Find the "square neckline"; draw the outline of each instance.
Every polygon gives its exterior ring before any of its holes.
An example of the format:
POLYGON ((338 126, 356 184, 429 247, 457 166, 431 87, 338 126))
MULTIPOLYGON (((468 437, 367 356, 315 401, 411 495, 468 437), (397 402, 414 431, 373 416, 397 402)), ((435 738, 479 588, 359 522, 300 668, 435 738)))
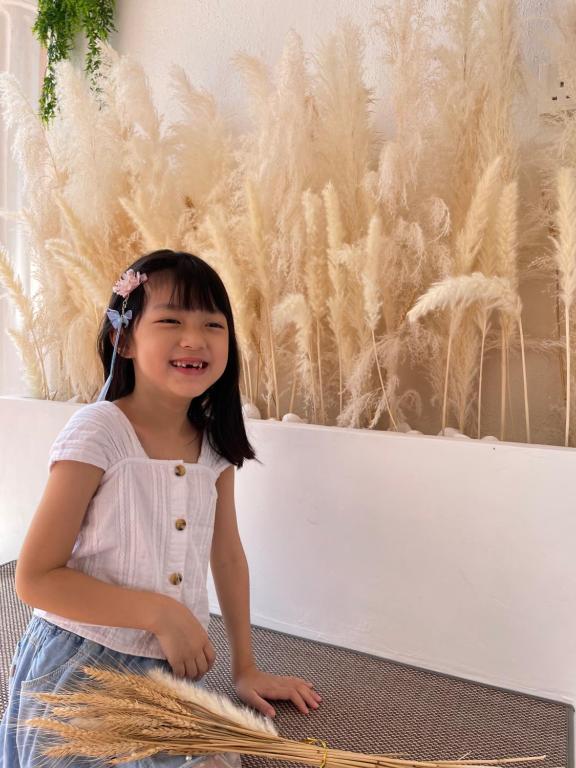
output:
POLYGON ((206 466, 203 461, 205 455, 206 441, 206 430, 203 430, 200 451, 198 458, 196 462, 186 462, 183 458, 163 459, 156 459, 149 456, 145 450, 139 438, 133 425, 130 420, 120 407, 113 401, 103 400, 111 404, 117 412, 120 413, 121 417, 128 429, 137 447, 142 454, 148 461, 168 463, 178 462, 187 466, 206 466))

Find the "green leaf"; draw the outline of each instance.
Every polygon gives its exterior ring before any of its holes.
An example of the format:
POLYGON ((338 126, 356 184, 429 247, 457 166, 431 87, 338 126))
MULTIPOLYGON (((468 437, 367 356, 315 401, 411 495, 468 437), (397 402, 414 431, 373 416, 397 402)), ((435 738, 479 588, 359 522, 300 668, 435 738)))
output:
POLYGON ((116 29, 114 23, 115 0, 39 0, 37 16, 33 28, 33 32, 47 52, 47 65, 40 100, 40 113, 44 122, 49 122, 55 115, 57 107, 55 67, 58 62, 69 58, 74 47, 77 35, 82 32, 87 42, 87 52, 85 62, 85 70, 90 79, 93 90, 98 90, 98 79, 101 62, 100 43, 108 40, 109 34, 116 29))

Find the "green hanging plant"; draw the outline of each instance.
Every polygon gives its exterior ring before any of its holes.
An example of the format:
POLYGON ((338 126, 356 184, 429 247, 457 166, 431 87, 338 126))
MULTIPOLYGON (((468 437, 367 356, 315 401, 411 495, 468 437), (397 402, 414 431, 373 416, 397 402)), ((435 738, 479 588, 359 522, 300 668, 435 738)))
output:
POLYGON ((101 61, 99 43, 107 40, 110 32, 115 31, 114 20, 115 0, 39 0, 37 17, 33 29, 36 36, 47 51, 48 59, 40 101, 40 113, 44 122, 48 122, 54 115, 57 107, 56 90, 55 65, 60 61, 68 58, 73 48, 77 34, 83 32, 88 45, 85 61, 85 70, 92 82, 93 87, 97 89, 98 73, 101 61))

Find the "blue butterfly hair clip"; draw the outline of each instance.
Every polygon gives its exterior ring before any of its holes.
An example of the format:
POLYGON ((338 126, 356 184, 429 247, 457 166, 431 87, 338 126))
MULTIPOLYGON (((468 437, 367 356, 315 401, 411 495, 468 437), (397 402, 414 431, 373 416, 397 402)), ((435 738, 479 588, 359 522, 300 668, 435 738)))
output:
POLYGON ((123 326, 127 327, 132 317, 132 311, 128 310, 121 315, 117 310, 109 309, 107 311, 107 315, 114 329, 117 330, 123 325, 123 326))

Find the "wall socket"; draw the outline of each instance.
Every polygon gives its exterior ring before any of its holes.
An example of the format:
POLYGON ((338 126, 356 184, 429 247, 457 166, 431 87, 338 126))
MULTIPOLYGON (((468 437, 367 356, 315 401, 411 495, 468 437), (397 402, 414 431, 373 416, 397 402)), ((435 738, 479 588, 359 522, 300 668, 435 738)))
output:
POLYGON ((562 66, 562 62, 541 63, 539 70, 539 115, 554 117, 562 113, 576 109, 576 89, 571 81, 565 76, 566 68, 562 66))

